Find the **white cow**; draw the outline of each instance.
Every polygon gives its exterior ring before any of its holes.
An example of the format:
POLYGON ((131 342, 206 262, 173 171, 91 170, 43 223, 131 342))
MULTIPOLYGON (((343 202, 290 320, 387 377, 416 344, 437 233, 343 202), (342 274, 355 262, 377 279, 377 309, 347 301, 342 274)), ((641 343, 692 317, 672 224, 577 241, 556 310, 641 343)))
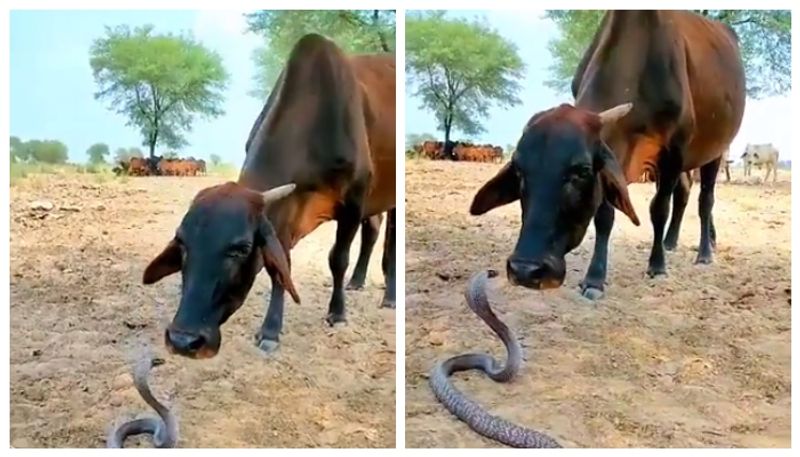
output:
POLYGON ((748 144, 744 152, 741 157, 744 165, 744 173, 747 178, 751 175, 752 166, 754 165, 760 169, 762 165, 766 167, 766 174, 764 180, 765 183, 772 171, 773 183, 776 183, 776 178, 779 153, 777 149, 770 143, 766 144, 748 144))

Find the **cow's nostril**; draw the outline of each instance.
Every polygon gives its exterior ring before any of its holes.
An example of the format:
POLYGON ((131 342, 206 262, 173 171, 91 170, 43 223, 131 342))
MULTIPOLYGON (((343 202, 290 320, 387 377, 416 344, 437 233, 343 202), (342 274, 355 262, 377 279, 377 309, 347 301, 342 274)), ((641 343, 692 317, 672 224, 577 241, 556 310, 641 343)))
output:
POLYGON ((188 349, 194 352, 195 351, 199 350, 201 348, 205 345, 205 338, 199 335, 197 335, 190 341, 188 345, 188 349))
POLYGON ((535 280, 540 280, 547 275, 548 269, 545 264, 537 262, 533 262, 530 266, 528 273, 529 278, 535 280))
POLYGON ((168 337, 170 342, 177 350, 185 352, 195 352, 204 347, 206 340, 202 335, 195 334, 179 331, 168 331, 168 337))

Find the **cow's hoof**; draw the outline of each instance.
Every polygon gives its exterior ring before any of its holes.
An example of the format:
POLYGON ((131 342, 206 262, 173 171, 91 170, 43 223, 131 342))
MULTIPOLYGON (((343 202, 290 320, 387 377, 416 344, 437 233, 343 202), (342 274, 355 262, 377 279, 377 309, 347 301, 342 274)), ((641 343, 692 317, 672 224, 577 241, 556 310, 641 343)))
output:
POLYGON ((271 354, 277 351, 280 345, 278 341, 271 340, 267 339, 260 339, 257 343, 257 347, 265 354, 271 354))
POLYGON ((713 256, 709 254, 710 255, 698 255, 695 261, 695 264, 699 264, 706 265, 713 263, 713 256))
POLYGON ((664 249, 667 251, 674 251, 677 247, 677 241, 673 241, 669 240, 670 241, 665 240, 663 244, 664 249))
POLYGON ((336 314, 338 313, 328 313, 326 320, 329 326, 333 327, 336 324, 344 324, 347 322, 346 317, 344 313, 336 314))
POLYGON ((589 286, 587 286, 582 288, 581 295, 588 300, 595 301, 601 299, 604 295, 604 290, 589 286))
POLYGON ((666 268, 662 266, 660 267, 656 267, 650 266, 647 271, 647 274, 650 278, 665 277, 667 276, 666 268))
POLYGON ((362 282, 351 282, 346 286, 346 290, 363 290, 364 288, 364 283, 362 282))
POLYGON ((384 298, 381 303, 380 307, 383 308, 395 309, 396 307, 396 302, 394 299, 390 299, 384 298))

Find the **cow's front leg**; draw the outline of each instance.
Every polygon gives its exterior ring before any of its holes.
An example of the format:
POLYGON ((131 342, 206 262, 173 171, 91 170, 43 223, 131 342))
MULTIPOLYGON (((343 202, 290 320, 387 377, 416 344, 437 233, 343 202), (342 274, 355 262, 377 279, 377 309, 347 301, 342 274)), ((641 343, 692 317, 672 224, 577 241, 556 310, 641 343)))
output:
POLYGON ((583 296, 591 300, 597 300, 603 296, 604 288, 607 272, 607 263, 608 245, 611 231, 613 227, 614 219, 614 208, 608 201, 604 199, 597 211, 594 217, 594 221, 596 236, 594 252, 588 269, 585 277, 581 284, 581 291, 583 296))
POLYGON ((395 248, 396 240, 396 209, 392 208, 388 213, 386 230, 385 234, 384 251, 382 261, 382 269, 384 274, 385 284, 385 293, 380 307, 395 308, 396 304, 396 252, 395 248))
POLYGON ((344 277, 348 266, 350 246, 357 231, 361 220, 361 206, 354 203, 347 203, 337 213, 337 226, 336 239, 328 258, 333 281, 333 289, 329 305, 329 310, 326 320, 331 327, 336 323, 346 321, 345 310, 344 277))
POLYGON ((279 345, 279 336, 282 330, 284 306, 284 289, 279 283, 273 275, 271 279, 272 286, 267 309, 266 315, 259 331, 256 335, 256 343, 259 348, 266 353, 271 353, 278 349, 279 345))

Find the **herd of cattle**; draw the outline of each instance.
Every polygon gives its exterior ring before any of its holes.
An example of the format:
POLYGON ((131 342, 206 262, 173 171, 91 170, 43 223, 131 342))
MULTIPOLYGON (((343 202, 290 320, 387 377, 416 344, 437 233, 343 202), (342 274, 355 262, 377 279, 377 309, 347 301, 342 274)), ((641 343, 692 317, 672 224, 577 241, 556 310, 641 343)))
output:
POLYGON ((170 159, 161 157, 145 158, 134 157, 127 161, 119 161, 117 166, 113 170, 115 174, 120 175, 124 174, 131 176, 191 176, 204 175, 206 172, 206 163, 203 159, 198 160, 191 157, 184 159, 170 159))
POLYGON ((433 160, 443 160, 449 158, 459 161, 480 162, 490 162, 497 163, 502 161, 503 155, 503 148, 489 144, 480 145, 476 145, 466 142, 454 142, 426 141, 421 144, 414 145, 413 150, 418 154, 426 158, 433 160))
MULTIPOLYGON (((504 156, 503 148, 489 144, 481 145, 476 145, 466 142, 450 142, 449 146, 452 154, 448 155, 445 146, 445 142, 437 141, 427 141, 413 146, 413 151, 425 158, 432 160, 444 160, 450 158, 457 161, 501 163, 504 156)), ((743 164, 745 177, 750 177, 753 165, 760 170, 763 166, 767 170, 763 182, 765 184, 771 173, 773 184, 777 180, 776 174, 778 166, 779 153, 772 143, 766 144, 748 144, 740 157, 743 164)), ((728 158, 729 151, 726 151, 719 167, 719 173, 725 173, 726 182, 731 182, 730 165, 735 161, 728 158)), ((656 173, 654 169, 646 168, 639 179, 640 183, 656 182, 656 173)), ((695 182, 700 182, 699 168, 684 173, 695 182)))

